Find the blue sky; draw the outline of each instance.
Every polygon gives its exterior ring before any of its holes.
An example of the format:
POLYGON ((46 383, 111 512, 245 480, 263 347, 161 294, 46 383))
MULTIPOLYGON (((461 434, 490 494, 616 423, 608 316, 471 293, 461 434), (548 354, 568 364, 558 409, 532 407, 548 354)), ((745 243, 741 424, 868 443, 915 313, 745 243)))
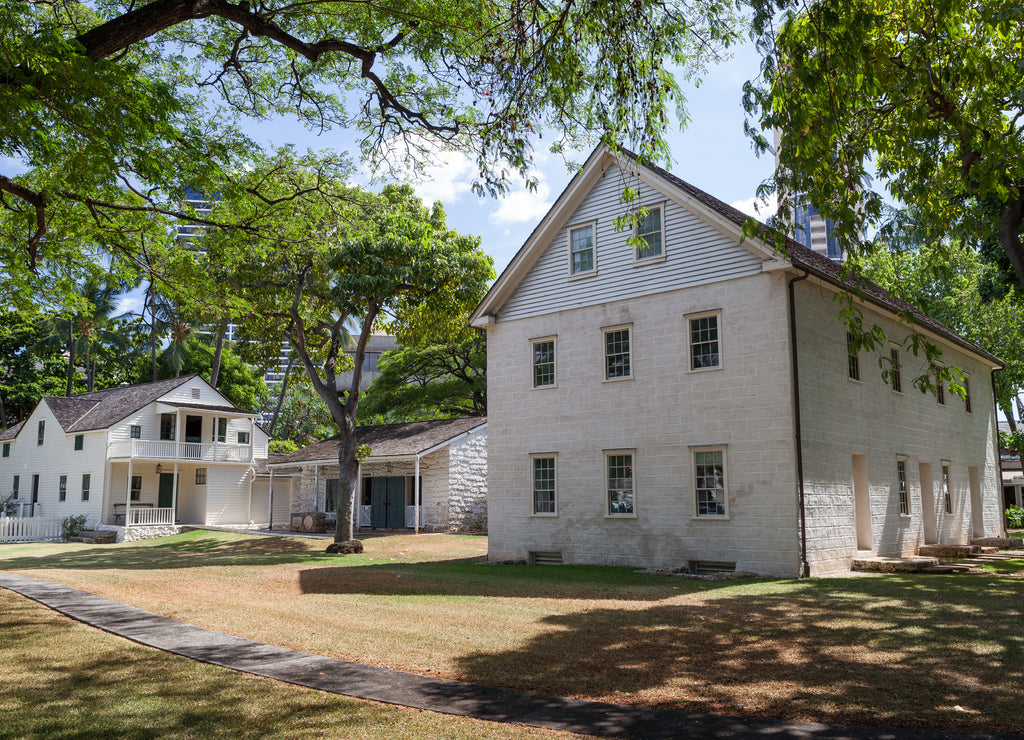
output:
MULTIPOLYGON (((757 158, 743 132, 744 112, 741 104, 742 84, 758 74, 759 58, 751 43, 737 48, 732 58, 709 69, 701 86, 684 85, 691 121, 684 131, 674 130, 668 135, 674 162, 670 169, 677 176, 750 213, 756 188, 772 171, 774 162, 770 156, 757 158)), ((500 273, 572 177, 561 158, 537 150, 539 187, 531 193, 518 182, 504 199, 477 196, 471 190, 474 168, 469 160, 458 154, 445 155, 441 165, 430 169, 414 187, 424 201, 442 200, 450 225, 461 232, 481 236, 484 250, 494 258, 496 270, 500 273)), ((293 144, 299 149, 349 149, 351 139, 343 132, 330 132, 317 136, 292 121, 280 120, 270 124, 261 124, 248 133, 262 143, 278 145, 293 144)), ((576 158, 582 162, 587 152, 576 158)))

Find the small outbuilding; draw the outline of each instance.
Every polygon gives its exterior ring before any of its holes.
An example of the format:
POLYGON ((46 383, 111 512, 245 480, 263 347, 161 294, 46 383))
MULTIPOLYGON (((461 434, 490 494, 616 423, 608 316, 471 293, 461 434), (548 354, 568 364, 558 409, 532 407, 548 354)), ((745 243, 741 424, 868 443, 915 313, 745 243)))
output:
MULTIPOLYGON (((357 444, 370 446, 370 454, 360 465, 360 490, 356 522, 359 528, 438 531, 484 532, 487 525, 487 468, 486 417, 460 418, 357 427, 357 444)), ((339 497, 338 461, 339 438, 333 437, 287 455, 276 457, 268 464, 276 499, 280 478, 291 478, 289 513, 295 521, 334 521, 339 497)), ((274 501, 275 526, 282 502, 274 501)))

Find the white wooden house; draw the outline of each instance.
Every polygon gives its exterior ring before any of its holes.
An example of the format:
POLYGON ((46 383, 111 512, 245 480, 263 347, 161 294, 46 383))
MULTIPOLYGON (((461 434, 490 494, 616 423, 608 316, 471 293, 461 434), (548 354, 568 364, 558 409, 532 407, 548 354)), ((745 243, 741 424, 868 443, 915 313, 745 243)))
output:
POLYGON ((182 524, 243 525, 266 523, 269 492, 265 476, 256 477, 256 466, 267 458, 268 436, 254 423, 255 413, 237 408, 199 375, 190 375, 141 385, 119 387, 67 397, 43 397, 26 421, 1 433, 0 485, 12 494, 28 515, 62 517, 74 514, 85 514, 88 526, 119 529, 128 540, 170 532, 182 524))
POLYGON ((781 576, 828 573, 848 568, 858 552, 887 556, 911 555, 925 543, 966 543, 973 537, 1000 535, 1002 523, 992 376, 1000 361, 879 288, 792 240, 781 254, 759 239, 741 237, 746 215, 665 171, 601 149, 595 150, 476 309, 470 322, 488 333, 488 533, 491 559, 744 571, 781 576), (920 393, 910 383, 926 366, 901 343, 917 330, 942 350, 942 360, 965 371, 969 397, 920 393), (847 305, 884 329, 892 343, 872 352, 852 348, 838 312, 847 305), (640 207, 638 227, 618 229, 616 219, 640 207), (621 196, 627 186, 639 194, 638 201, 624 206, 621 196), (883 378, 878 361, 899 371, 883 378), (910 310, 913 322, 895 318, 910 310))

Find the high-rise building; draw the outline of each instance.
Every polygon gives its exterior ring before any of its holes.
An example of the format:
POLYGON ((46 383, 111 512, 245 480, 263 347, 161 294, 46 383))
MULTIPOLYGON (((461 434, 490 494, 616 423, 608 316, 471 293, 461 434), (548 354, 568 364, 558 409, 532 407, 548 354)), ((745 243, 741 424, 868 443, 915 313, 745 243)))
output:
MULTIPOLYGON (((842 252, 835 235, 833 219, 822 217, 817 206, 809 201, 806 195, 798 194, 793 197, 793 226, 792 235, 793 239, 808 248, 836 262, 841 262, 843 258, 842 252)), ((779 155, 780 135, 777 129, 774 136, 776 156, 776 168, 779 168, 779 155)))

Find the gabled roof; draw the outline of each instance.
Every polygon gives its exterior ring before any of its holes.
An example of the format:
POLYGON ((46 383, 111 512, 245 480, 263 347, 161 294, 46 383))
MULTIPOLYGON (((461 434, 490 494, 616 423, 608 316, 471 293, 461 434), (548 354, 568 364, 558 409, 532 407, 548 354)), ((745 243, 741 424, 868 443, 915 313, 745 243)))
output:
MULTIPOLYGON (((663 183, 663 189, 674 190, 693 207, 705 211, 702 215, 721 229, 723 225, 737 237, 750 218, 743 212, 657 166, 641 163, 635 154, 623 149, 618 157, 600 145, 591 154, 581 169, 570 182, 471 315, 470 323, 479 327, 485 316, 496 314, 546 248, 554 231, 561 227, 562 222, 582 200, 602 171, 604 159, 610 158, 637 171, 638 175, 663 183)), ((760 224, 767 239, 747 238, 743 245, 769 259, 802 269, 844 290, 859 294, 872 303, 891 312, 907 312, 923 327, 998 366, 1003 365, 998 358, 905 301, 891 296, 887 291, 863 276, 850 270, 790 238, 786 239, 783 249, 776 253, 771 245, 774 232, 766 225, 760 224)))
MULTIPOLYGON (((184 376, 131 386, 120 386, 108 389, 78 394, 70 397, 44 396, 40 402, 45 403, 66 434, 104 429, 132 414, 177 388, 197 378, 206 384, 205 380, 196 373, 184 376)), ((232 406, 217 406, 180 403, 175 401, 170 403, 177 406, 235 412, 241 414, 252 414, 232 406)), ((0 433, 0 439, 12 439, 16 437, 24 423, 0 433)))
MULTIPOLYGON (((462 435, 486 424, 486 417, 464 417, 453 419, 422 421, 394 424, 356 427, 356 443, 370 445, 370 459, 396 457, 411 457, 445 445, 462 435)), ((293 453, 281 456, 271 463, 271 467, 307 462, 337 463, 340 443, 339 435, 310 445, 293 453)))

